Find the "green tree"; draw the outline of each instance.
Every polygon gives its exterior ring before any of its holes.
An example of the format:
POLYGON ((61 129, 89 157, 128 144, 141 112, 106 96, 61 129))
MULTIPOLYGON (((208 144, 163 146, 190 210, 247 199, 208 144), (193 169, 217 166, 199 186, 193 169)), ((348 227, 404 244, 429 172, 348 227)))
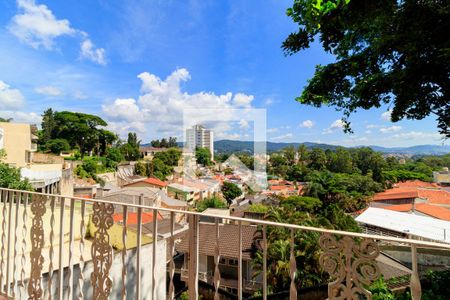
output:
POLYGON ((320 148, 314 148, 309 154, 309 162, 308 166, 310 169, 317 170, 324 170, 326 167, 327 161, 327 157, 324 151, 320 148))
POLYGON ((140 157, 140 153, 139 149, 140 145, 140 141, 138 140, 137 135, 136 133, 131 132, 129 133, 128 134, 127 143, 124 144, 120 146, 123 154, 126 160, 133 161, 138 161, 140 157))
POLYGON ((67 140, 59 138, 57 139, 52 139, 47 141, 45 145, 45 147, 51 151, 52 153, 57 154, 59 155, 62 151, 66 151, 70 150, 70 145, 67 140))
POLYGON ((291 55, 308 48, 317 37, 325 50, 335 56, 335 60, 330 64, 317 66, 315 73, 297 100, 302 103, 316 106, 329 105, 343 111, 344 120, 348 126, 348 117, 358 109, 378 108, 383 104, 389 104, 392 108, 391 120, 395 122, 404 118, 421 120, 431 114, 435 115, 441 133, 450 138, 450 116, 449 112, 450 86, 449 82, 450 64, 449 39, 445 37, 450 27, 450 2, 441 0, 407 1, 383 0, 379 1, 365 0, 352 1, 348 0, 329 0, 325 1, 307 0, 294 0, 293 6, 287 10, 287 14, 299 26, 297 31, 289 35, 282 46, 286 54, 291 55))
POLYGON ((196 204, 196 209, 198 212, 202 212, 208 208, 226 208, 227 206, 227 204, 221 199, 217 197, 211 197, 213 198, 208 198, 201 201, 198 201, 196 204))
POLYGON ((236 198, 242 195, 243 192, 242 191, 236 184, 229 182, 224 182, 221 191, 222 189, 222 193, 228 204, 232 204, 230 203, 236 198))
POLYGON ((57 137, 55 135, 56 133, 57 123, 56 123, 53 110, 50 108, 46 110, 45 110, 42 116, 42 120, 41 125, 42 129, 42 133, 40 137, 40 143, 44 145, 50 140, 57 137))
POLYGON ((331 172, 347 173, 351 173, 354 171, 352 158, 351 153, 347 150, 341 147, 338 147, 330 156, 328 162, 328 170, 333 171, 331 172))
POLYGON ((1 158, 0 160, 0 187, 21 190, 29 190, 29 191, 33 190, 32 186, 31 185, 28 180, 29 179, 22 179, 20 174, 20 170, 17 168, 11 167, 6 164, 1 162, 1 158))
POLYGON ((49 109, 44 113, 42 127, 44 131, 42 136, 44 141, 49 135, 53 139, 61 138, 67 140, 72 148, 78 147, 82 156, 86 153, 91 153, 99 147, 101 128, 107 126, 107 123, 100 117, 93 115, 76 112, 63 111, 61 112, 53 112, 49 109))
POLYGON ((155 153, 154 158, 158 158, 159 159, 167 165, 172 166, 177 166, 182 154, 180 149, 176 148, 171 148, 166 151, 160 152, 155 153))
POLYGON ((0 122, 4 122, 8 123, 12 121, 14 119, 10 118, 4 118, 0 117, 0 122))
POLYGON ((212 164, 211 159, 211 155, 210 151, 206 148, 202 148, 200 147, 196 149, 195 156, 198 164, 205 165, 203 166, 208 166, 212 164))

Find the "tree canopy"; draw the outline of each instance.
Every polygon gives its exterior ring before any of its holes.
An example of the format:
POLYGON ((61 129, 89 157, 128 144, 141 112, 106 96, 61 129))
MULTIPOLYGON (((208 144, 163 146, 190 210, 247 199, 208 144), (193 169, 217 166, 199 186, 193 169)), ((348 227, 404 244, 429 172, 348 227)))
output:
POLYGON ((242 195, 243 192, 242 191, 236 184, 229 182, 223 182, 222 191, 223 195, 229 205, 235 198, 236 198, 242 195))
POLYGON ((100 155, 105 153, 107 144, 111 144, 118 138, 115 134, 107 130, 103 129, 107 124, 103 119, 97 116, 83 113, 66 111, 58 112, 51 109, 47 109, 42 116, 42 129, 40 133, 40 144, 45 146, 57 144, 66 148, 61 140, 66 140, 71 148, 79 147, 82 156, 87 152, 98 151, 100 155), (57 140, 59 141, 48 144, 50 140, 57 140))
POLYGON ((283 43, 282 47, 288 56, 308 48, 317 37, 325 51, 335 56, 335 61, 326 65, 318 65, 314 74, 297 100, 301 103, 315 106, 328 105, 343 111, 343 117, 347 131, 351 131, 349 116, 358 109, 372 109, 387 103, 392 110, 391 120, 395 122, 405 118, 420 120, 431 114, 436 115, 439 132, 450 138, 450 62, 450 40, 446 38, 450 24, 450 2, 442 0, 406 1, 384 0, 377 1, 367 0, 294 0, 293 6, 287 10, 287 14, 299 26, 298 31, 291 33, 283 43))
POLYGON ((202 148, 200 147, 196 149, 195 155, 197 162, 197 163, 202 165, 207 166, 212 164, 211 159, 211 155, 210 151, 206 148, 202 148))

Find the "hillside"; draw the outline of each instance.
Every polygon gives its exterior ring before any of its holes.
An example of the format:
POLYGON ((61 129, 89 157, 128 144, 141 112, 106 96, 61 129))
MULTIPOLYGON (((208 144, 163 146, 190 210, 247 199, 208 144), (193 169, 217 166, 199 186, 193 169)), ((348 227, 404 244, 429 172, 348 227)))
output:
MULTIPOLYGON (((422 155, 441 155, 450 153, 450 146, 446 145, 442 146, 436 145, 416 145, 418 146, 404 147, 395 147, 391 148, 378 146, 367 146, 374 150, 388 154, 422 155)), ((215 151, 219 153, 246 152, 253 153, 254 143, 250 141, 224 140, 214 141, 215 151)), ((309 148, 314 148, 329 149, 333 150, 339 147, 335 145, 307 142, 301 143, 295 142, 291 143, 275 142, 267 142, 267 152, 269 153, 277 151, 289 146, 299 147, 302 144, 309 148)))

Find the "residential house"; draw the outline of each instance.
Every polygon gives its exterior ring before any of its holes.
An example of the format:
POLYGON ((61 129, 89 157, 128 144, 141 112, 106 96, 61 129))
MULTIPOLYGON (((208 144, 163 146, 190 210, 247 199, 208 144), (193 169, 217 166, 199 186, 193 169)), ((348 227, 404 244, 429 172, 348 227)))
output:
MULTIPOLYGON (((220 256, 219 267, 221 279, 220 286, 232 293, 237 294, 238 282, 238 264, 239 256, 238 225, 232 224, 219 224, 219 248, 220 256)), ((216 226, 212 223, 199 223, 199 250, 198 264, 199 280, 212 284, 213 282, 215 266, 214 262, 216 243, 216 226)), ((262 286, 260 276, 256 276, 251 264, 252 258, 252 247, 255 235, 258 227, 250 225, 242 225, 242 264, 243 292, 246 294, 252 294, 262 286)), ((176 251, 184 254, 184 263, 181 272, 181 280, 188 282, 188 264, 187 255, 189 252, 189 235, 187 231, 185 234, 180 237, 180 241, 176 246, 176 251)))
POLYGON ((128 188, 135 187, 143 187, 156 188, 162 190, 167 191, 167 189, 168 183, 161 180, 157 178, 149 177, 151 178, 140 179, 124 185, 123 187, 130 187, 128 188))
POLYGON ((168 195, 173 198, 185 201, 189 203, 194 201, 194 200, 198 199, 199 191, 200 190, 178 183, 172 183, 168 185, 167 190, 168 195))
POLYGON ((149 146, 141 146, 139 149, 141 156, 144 159, 152 160, 155 154, 159 152, 163 152, 168 150, 168 148, 161 148, 149 146))
POLYGON ((433 183, 431 183, 416 180, 398 183, 392 188, 380 193, 375 194, 370 205, 372 207, 382 208, 393 211, 406 212, 421 216, 426 216, 442 220, 450 221, 450 192, 433 183))
POLYGON ((400 237, 407 237, 412 236, 417 239, 450 243, 450 222, 427 217, 384 209, 381 208, 369 207, 355 219, 362 227, 366 233, 385 235, 400 237))
POLYGON ((37 149, 37 137, 32 133, 35 131, 36 127, 29 124, 25 124, 4 122, 0 122, 0 148, 5 150, 7 155, 3 162, 15 167, 23 167, 32 162, 32 155, 37 149))
POLYGON ((450 173, 449 168, 445 167, 440 171, 437 171, 433 172, 433 178, 434 182, 444 186, 450 186, 450 173))

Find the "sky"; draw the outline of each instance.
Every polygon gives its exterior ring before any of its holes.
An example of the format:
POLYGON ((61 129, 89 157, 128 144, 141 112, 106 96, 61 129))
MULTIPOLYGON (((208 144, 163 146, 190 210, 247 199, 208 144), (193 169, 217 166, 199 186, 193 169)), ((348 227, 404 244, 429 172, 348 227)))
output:
POLYGON ((360 110, 350 118, 354 134, 345 134, 342 130, 341 113, 330 107, 316 108, 300 104, 294 100, 314 73, 316 65, 332 62, 334 58, 323 51, 319 43, 314 43, 310 49, 292 56, 285 56, 281 48, 282 41, 297 27, 284 13, 293 0, 239 1, 190 0, 186 1, 162 0, 149 1, 89 0, 13 0, 0 2, 0 117, 11 118, 16 122, 40 123, 42 112, 49 107, 56 111, 69 110, 99 115, 108 122, 108 128, 125 137, 128 132, 135 131, 143 142, 171 135, 183 139, 183 127, 187 125, 185 111, 212 109, 208 116, 190 117, 190 123, 202 122, 214 130, 216 139, 252 140, 256 126, 245 115, 255 109, 266 114, 266 139, 276 142, 317 142, 351 146, 363 145, 398 146, 410 146, 420 144, 443 144, 442 138, 437 132, 435 119, 431 117, 418 121, 405 120, 392 124, 389 119, 389 105, 368 111, 360 110), (237 111, 242 112, 242 120, 237 120, 231 115, 237 111))

